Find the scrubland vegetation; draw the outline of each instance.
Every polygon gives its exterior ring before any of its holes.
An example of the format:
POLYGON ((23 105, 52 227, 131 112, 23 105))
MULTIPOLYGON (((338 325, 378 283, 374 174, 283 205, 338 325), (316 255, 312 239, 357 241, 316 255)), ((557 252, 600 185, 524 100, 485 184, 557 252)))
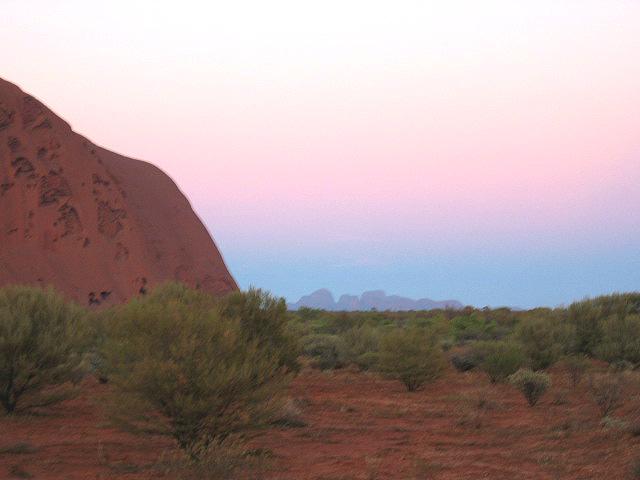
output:
MULTIPOLYGON (((259 290, 233 294, 221 300, 178 284, 167 284, 146 295, 109 310, 90 312, 66 302, 53 291, 17 286, 0 289, 0 401, 7 415, 51 405, 72 395, 72 384, 91 372, 112 386, 112 395, 105 407, 114 425, 132 432, 169 435, 186 454, 185 465, 208 465, 214 470, 213 457, 220 457, 220 452, 243 451, 237 447, 249 433, 270 423, 284 404, 287 383, 298 367, 297 337, 287 328, 288 318, 285 303, 259 290)), ((225 458, 223 463, 236 466, 239 462, 225 458)))
POLYGON ((7 415, 49 405, 66 398, 72 390, 70 385, 77 377, 83 356, 89 344, 88 333, 90 326, 81 309, 64 301, 62 297, 51 290, 44 291, 37 288, 11 286, 0 289, 0 403, 7 415))
POLYGON ((480 371, 488 385, 502 384, 522 392, 522 401, 534 409, 555 391, 550 372, 562 371, 571 387, 582 385, 607 423, 625 401, 628 387, 639 384, 634 371, 640 362, 640 294, 613 295, 575 303, 567 308, 514 311, 507 309, 474 309, 413 312, 360 312, 340 313, 309 309, 287 313, 284 301, 256 289, 217 299, 177 284, 167 284, 126 304, 106 310, 88 311, 65 301, 53 291, 15 286, 0 288, 0 403, 7 417, 41 410, 73 395, 76 386, 85 376, 94 376, 109 384, 110 398, 103 406, 113 425, 130 432, 166 435, 185 453, 170 468, 186 469, 198 478, 228 478, 232 471, 247 465, 249 454, 243 446, 257 433, 273 424, 293 428, 306 425, 296 404, 287 395, 288 383, 303 367, 326 371, 354 368, 371 375, 398 380, 411 396, 418 390, 426 390, 449 369, 455 376, 480 371))
POLYGON ((353 363, 364 370, 371 370, 402 379, 401 371, 412 371, 412 376, 423 377, 418 386, 414 381, 404 382, 411 391, 437 377, 442 357, 447 357, 453 366, 461 372, 477 369, 484 371, 492 383, 505 382, 522 368, 532 372, 544 371, 557 364, 564 366, 574 385, 581 381, 593 360, 608 362, 612 377, 619 370, 633 370, 640 362, 640 293, 607 296, 575 303, 566 308, 549 309, 541 308, 528 311, 513 311, 509 309, 474 309, 414 312, 368 312, 336 313, 304 308, 293 314, 296 328, 302 332, 303 351, 319 369, 336 369, 353 363))

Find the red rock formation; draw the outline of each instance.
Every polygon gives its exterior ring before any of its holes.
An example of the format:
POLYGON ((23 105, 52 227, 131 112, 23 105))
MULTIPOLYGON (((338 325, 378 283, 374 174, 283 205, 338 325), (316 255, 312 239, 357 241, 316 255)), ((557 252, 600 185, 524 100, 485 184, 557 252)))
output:
POLYGON ((238 288, 213 241, 183 195, 169 177, 153 165, 124 157, 99 147, 72 131, 71 127, 37 100, 14 85, 0 79, 0 284, 17 283, 53 286, 82 304, 93 304, 121 302, 164 281, 178 280, 216 294, 228 293, 238 288))

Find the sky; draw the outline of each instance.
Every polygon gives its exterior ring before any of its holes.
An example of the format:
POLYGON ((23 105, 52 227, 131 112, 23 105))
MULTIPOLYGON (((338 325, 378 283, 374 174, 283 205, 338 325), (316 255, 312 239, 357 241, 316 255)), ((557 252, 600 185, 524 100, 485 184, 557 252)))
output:
POLYGON ((323 286, 338 294, 378 289, 415 298, 456 299, 471 305, 554 306, 597 294, 640 289, 640 2, 632 0, 409 1, 210 1, 112 0, 104 3, 81 0, 1 0, 1 76, 41 99, 79 132, 101 146, 158 165, 176 181, 213 236, 240 287, 259 286, 292 301, 323 286))

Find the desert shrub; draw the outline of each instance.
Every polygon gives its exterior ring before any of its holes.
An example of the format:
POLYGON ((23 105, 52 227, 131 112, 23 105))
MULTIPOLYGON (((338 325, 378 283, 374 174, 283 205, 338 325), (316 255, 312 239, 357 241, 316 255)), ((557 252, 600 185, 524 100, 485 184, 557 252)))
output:
POLYGON ((602 329, 603 333, 601 341, 596 349, 596 354, 601 358, 610 362, 626 362, 634 364, 640 363, 640 315, 623 315, 611 316, 602 322, 602 329))
POLYGON ((600 410, 603 417, 608 415, 621 406, 623 384, 621 375, 617 373, 601 373, 592 375, 589 381, 589 388, 594 399, 600 410))
POLYGON ((570 351, 573 343, 573 330, 569 324, 553 317, 538 317, 521 322, 516 329, 516 337, 522 345, 523 351, 528 358, 531 366, 535 370, 545 369, 552 365, 565 353, 570 351))
POLYGON ((589 362, 586 356, 582 355, 573 355, 565 357, 563 361, 564 366, 570 379, 573 386, 577 386, 580 382, 584 374, 589 367, 589 362))
POLYGON ((191 288, 184 284, 179 282, 166 282, 154 288, 152 292, 144 297, 145 303, 151 304, 158 304, 163 305, 172 302, 176 302, 186 306, 189 306, 195 309, 205 309, 214 307, 217 303, 218 299, 204 291, 191 288))
POLYGON ((640 292, 632 292, 634 293, 629 293, 605 295, 593 298, 582 302, 599 309, 603 318, 606 318, 613 315, 623 315, 640 313, 640 292))
POLYGON ((444 313, 435 311, 429 311, 425 312, 411 312, 406 315, 410 315, 408 320, 403 324, 409 328, 418 328, 427 329, 434 334, 441 338, 450 337, 452 328, 450 321, 444 313))
POLYGON ((500 382, 506 380, 508 376, 514 373, 524 365, 526 360, 525 356, 520 346, 514 342, 504 341, 493 341, 489 342, 480 342, 474 346, 474 351, 479 359, 480 368, 488 375, 492 383, 500 382))
POLYGON ((313 334, 302 338, 303 350, 304 355, 312 359, 311 363, 313 367, 323 370, 328 370, 341 368, 346 365, 346 346, 344 340, 340 337, 336 335, 324 334, 313 334))
POLYGON ((527 400, 530 406, 534 406, 551 385, 551 381, 549 375, 541 372, 535 372, 528 369, 521 369, 508 377, 510 383, 521 391, 521 392, 527 400))
POLYGON ((435 380, 441 375, 445 364, 443 353, 437 342, 437 337, 429 333, 426 329, 395 329, 385 334, 381 339, 379 361, 379 367, 381 371, 392 378, 399 379, 409 391, 414 391, 427 382, 435 380))
POLYGON ((627 432, 633 436, 636 437, 640 436, 640 419, 636 414, 636 417, 632 419, 629 423, 627 427, 627 432))
POLYGON ((584 301, 570 305, 567 311, 568 322, 574 326, 575 330, 575 343, 574 347, 576 352, 590 355, 594 354, 602 336, 601 319, 603 315, 601 307, 593 301, 584 301))
POLYGON ((246 448, 244 442, 240 439, 231 437, 224 440, 215 440, 208 442, 201 442, 193 446, 194 455, 187 455, 183 452, 174 452, 162 455, 154 468, 163 476, 176 480, 224 480, 238 477, 242 470, 252 470, 253 474, 260 466, 257 459, 246 448))
POLYGON ((379 330, 367 325, 364 325, 359 327, 355 327, 347 331, 341 336, 344 342, 345 350, 345 363, 350 364, 354 364, 365 370, 374 368, 378 360, 379 355, 380 335, 379 330))
POLYGON ((451 354, 450 359, 451 363, 458 371, 463 372, 471 370, 478 366, 478 358, 476 354, 470 349, 468 349, 451 354))
POLYGON ((458 416, 456 423, 457 425, 467 427, 472 427, 476 429, 480 429, 484 425, 487 414, 490 410, 494 410, 500 408, 500 404, 491 399, 486 390, 479 390, 471 394, 462 395, 457 398, 459 402, 455 409, 458 416))
POLYGON ((294 400, 296 399, 288 398, 273 418, 272 424, 284 427, 293 428, 300 428, 305 427, 308 425, 304 418, 301 406, 301 402, 294 400))
POLYGON ((40 448, 34 446, 30 443, 26 442, 18 442, 18 443, 7 445, 0 448, 0 454, 21 455, 33 454, 39 452, 40 448))
POLYGON ((604 359, 610 362, 627 361, 635 364, 640 362, 640 293, 618 294, 599 297, 572 304, 567 311, 568 321, 575 326, 575 351, 604 359))
POLYGON ((455 340, 459 342, 473 340, 486 340, 494 338, 496 327, 495 321, 489 319, 479 312, 474 312, 469 315, 461 315, 454 318, 451 322, 451 328, 455 340))
POLYGON ((285 301, 274 297, 262 290, 252 288, 246 292, 236 292, 224 299, 222 313, 227 318, 234 318, 239 319, 243 336, 250 342, 256 342, 259 348, 265 349, 278 359, 280 365, 285 366, 290 370, 297 371, 298 365, 297 358, 301 352, 298 337, 294 334, 294 330, 289 327, 289 320, 285 301))
POLYGON ((193 302, 161 292, 160 299, 153 294, 136 300, 114 310, 106 322, 107 335, 101 348, 110 381, 114 386, 114 396, 111 408, 112 419, 118 424, 134 432, 153 432, 171 436, 196 460, 211 445, 216 445, 230 437, 241 435, 250 429, 267 423, 280 405, 288 377, 280 356, 257 338, 249 340, 240 318, 225 316, 215 302, 203 301, 193 302))
POLYGON ((633 460, 633 461, 630 468, 630 478, 635 479, 640 479, 640 458, 637 458, 633 460))
POLYGON ((631 371, 635 369, 635 365, 632 363, 625 360, 616 360, 609 364, 609 371, 616 373, 627 372, 631 371))
POLYGON ((314 320, 318 318, 323 315, 325 311, 321 309, 317 309, 306 307, 301 307, 295 312, 302 320, 306 322, 314 320))
POLYGON ((88 333, 83 310, 65 300, 51 289, 43 290, 38 288, 22 286, 8 286, 0 289, 0 403, 7 413, 51 404, 67 397, 68 390, 64 385, 75 377, 87 345, 88 333))
POLYGON ((355 315, 344 312, 332 312, 326 319, 323 324, 320 333, 337 334, 341 334, 360 325, 362 320, 355 315))
MULTIPOLYGON (((484 314, 489 321, 494 322, 496 326, 493 333, 494 334, 493 338, 499 339, 502 338, 512 331, 518 322, 519 317, 524 314, 521 312, 514 312, 508 308, 502 307, 484 312, 484 314)), ((538 309, 534 311, 541 311, 544 309, 538 309)))

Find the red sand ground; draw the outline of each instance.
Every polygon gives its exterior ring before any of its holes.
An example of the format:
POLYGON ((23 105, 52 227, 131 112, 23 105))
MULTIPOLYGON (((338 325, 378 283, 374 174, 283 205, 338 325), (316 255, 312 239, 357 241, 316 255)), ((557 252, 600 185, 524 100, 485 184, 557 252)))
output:
MULTIPOLYGON (((530 408, 518 392, 506 385, 491 385, 481 373, 463 374, 451 371, 443 378, 418 393, 407 393, 399 383, 381 379, 374 375, 345 371, 334 373, 306 371, 292 384, 290 394, 302 407, 306 428, 274 428, 261 433, 250 445, 268 452, 273 456, 267 469, 256 478, 333 480, 362 479, 617 479, 634 478, 629 474, 636 458, 640 458, 640 439, 617 428, 603 427, 585 382, 573 391, 560 371, 553 374, 554 386, 535 408, 530 408)), ((0 451, 19 442, 26 442, 37 449, 32 453, 0 453, 0 478, 21 478, 14 475, 25 471, 38 479, 149 479, 162 477, 154 467, 162 453, 172 450, 172 443, 166 439, 137 437, 108 428, 99 407, 100 399, 110 388, 91 380, 85 383, 82 396, 55 407, 48 416, 0 418, 0 451)), ((638 394, 631 392, 615 417, 631 421, 640 404, 638 394)))

